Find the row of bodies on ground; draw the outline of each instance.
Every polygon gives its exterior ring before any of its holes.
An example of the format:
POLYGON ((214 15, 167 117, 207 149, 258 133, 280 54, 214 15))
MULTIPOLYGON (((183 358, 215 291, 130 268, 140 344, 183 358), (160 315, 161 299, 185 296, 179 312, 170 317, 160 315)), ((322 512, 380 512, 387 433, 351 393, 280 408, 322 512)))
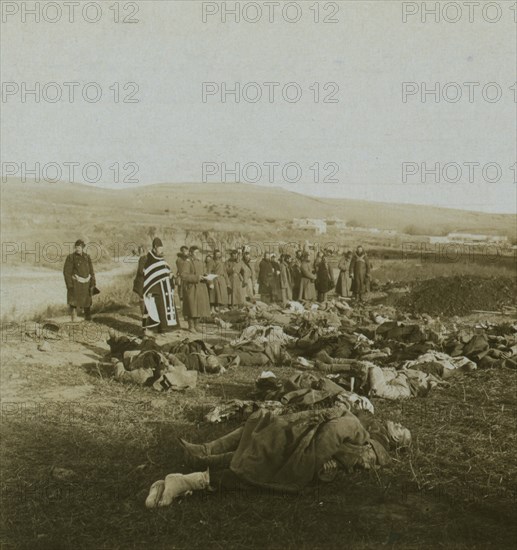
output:
POLYGON ((231 418, 242 420, 244 426, 215 441, 200 446, 182 442, 187 460, 193 466, 210 466, 210 473, 172 474, 152 484, 146 504, 149 508, 166 506, 188 491, 213 487, 219 488, 266 487, 281 490, 300 490, 313 480, 332 481, 340 468, 376 468, 390 464, 389 453, 397 452, 411 444, 411 433, 401 425, 376 419, 374 405, 377 399, 402 400, 427 396, 435 387, 444 390, 457 379, 479 368, 517 368, 517 323, 482 323, 472 329, 450 325, 426 317, 399 320, 364 308, 351 308, 346 301, 332 300, 315 308, 291 301, 288 308, 260 302, 240 310, 228 310, 214 319, 231 325, 240 335, 232 340, 211 345, 200 339, 185 339, 159 346, 154 339, 133 339, 113 336, 109 341, 110 351, 103 365, 121 382, 144 385, 159 391, 188 391, 196 386, 198 374, 224 376, 225 372, 248 366, 264 368, 247 398, 222 402, 204 415, 205 422, 221 422, 231 418), (287 366, 296 368, 296 375, 277 376, 278 370, 287 366))

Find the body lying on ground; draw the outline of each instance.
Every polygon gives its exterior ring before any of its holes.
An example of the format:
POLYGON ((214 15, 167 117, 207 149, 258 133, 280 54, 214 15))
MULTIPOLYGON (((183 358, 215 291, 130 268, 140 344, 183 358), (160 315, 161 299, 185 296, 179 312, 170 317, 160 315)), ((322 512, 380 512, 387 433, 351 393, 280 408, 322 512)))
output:
POLYGON ((305 411, 277 417, 265 411, 258 411, 250 416, 243 426, 216 440, 206 444, 196 445, 180 440, 189 463, 195 467, 211 467, 210 472, 197 472, 183 476, 179 474, 171 474, 153 484, 146 502, 148 509, 172 504, 174 498, 188 491, 208 488, 250 490, 254 487, 276 491, 297 493, 315 481, 332 481, 339 467, 350 469, 356 466, 368 469, 386 465, 390 462, 389 448, 406 446, 410 444, 411 434, 406 428, 389 421, 382 423, 369 414, 356 416, 344 408, 337 407, 318 411, 305 411))

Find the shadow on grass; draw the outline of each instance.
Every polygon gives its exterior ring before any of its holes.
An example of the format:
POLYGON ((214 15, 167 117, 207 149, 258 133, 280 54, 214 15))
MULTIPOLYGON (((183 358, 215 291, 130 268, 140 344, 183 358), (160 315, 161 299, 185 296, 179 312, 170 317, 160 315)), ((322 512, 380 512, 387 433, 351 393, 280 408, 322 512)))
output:
POLYGON ((230 382, 222 378, 215 378, 210 379, 210 384, 206 391, 206 396, 214 396, 220 398, 224 401, 235 399, 246 400, 253 399, 252 392, 252 388, 249 383, 244 383, 230 382))
POLYGON ((101 313, 95 315, 95 322, 102 325, 106 326, 108 329, 112 329, 118 332, 131 336, 137 337, 141 336, 142 332, 141 324, 133 323, 127 321, 123 319, 115 317, 101 313))
POLYGON ((171 548, 279 548, 323 548, 350 548, 359 550, 397 543, 398 547, 412 548, 451 547, 465 549, 487 542, 500 549, 509 539, 502 530, 494 532, 497 522, 486 521, 416 492, 405 475, 399 479, 388 471, 342 474, 333 484, 317 485, 298 495, 287 495, 251 490, 210 495, 202 492, 180 499, 169 508, 150 511, 145 509, 144 502, 151 484, 169 473, 191 471, 185 466, 176 438, 182 436, 194 442, 208 441, 232 430, 234 424, 194 426, 190 423, 154 421, 152 417, 131 409, 118 411, 93 409, 76 411, 76 415, 60 422, 50 417, 28 421, 14 420, 2 423, 2 478, 3 524, 3 542, 16 548, 171 548), (66 479, 57 479, 55 467, 69 469, 66 479))
POLYGON ((170 424, 165 432, 158 424, 143 422, 124 411, 113 408, 96 408, 83 405, 71 410, 65 408, 46 418, 39 417, 29 422, 15 420, 2 423, 2 491, 4 535, 2 540, 7 546, 41 548, 97 548, 118 546, 115 540, 130 543, 137 530, 128 518, 140 516, 143 524, 147 512, 143 506, 150 484, 168 473, 182 470, 182 457, 176 443, 176 435, 188 433, 188 427, 180 423, 170 424), (92 432, 91 418, 96 419, 95 433, 92 432), (54 468, 66 469, 64 473, 54 468))

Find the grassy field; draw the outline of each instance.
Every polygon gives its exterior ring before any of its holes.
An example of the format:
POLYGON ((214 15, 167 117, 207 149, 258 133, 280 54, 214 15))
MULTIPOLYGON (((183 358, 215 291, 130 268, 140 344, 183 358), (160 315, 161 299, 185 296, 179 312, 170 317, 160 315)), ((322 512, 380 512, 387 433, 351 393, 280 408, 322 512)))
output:
MULTIPOLYGON (((249 398, 261 369, 242 367, 219 376, 200 375, 195 391, 166 394, 114 381, 108 369, 98 365, 107 351, 108 329, 132 336, 140 334, 140 316, 132 289, 133 272, 110 281, 98 279, 101 294, 94 299, 94 323, 80 324, 79 332, 50 342, 50 351, 38 351, 42 336, 26 334, 32 320, 67 319, 61 280, 54 301, 29 316, 13 310, 2 318, 0 435, 1 549, 111 549, 178 548, 273 549, 402 548, 506 549, 516 547, 515 509, 517 489, 516 421, 517 415, 517 371, 491 370, 462 375, 449 387, 436 389, 430 396, 396 404, 375 399, 376 415, 403 422, 414 433, 413 449, 397 455, 390 469, 342 474, 334 484, 314 486, 298 496, 254 492, 195 495, 178 500, 171 508, 150 512, 143 507, 150 485, 170 472, 187 472, 176 439, 179 435, 198 442, 220 436, 239 424, 239 418, 220 425, 206 425, 202 416, 214 405, 231 398, 249 398)), ((3 240, 14 242, 13 252, 3 264, 40 265, 59 272, 63 258, 49 266, 34 254, 25 262, 22 250, 70 239, 81 237, 102 247, 98 265, 107 267, 156 234, 164 238, 168 258, 173 262, 179 243, 198 244, 217 237, 226 245, 252 238, 265 242, 289 236, 288 220, 294 217, 333 216, 357 219, 361 224, 398 229, 426 218, 427 228, 508 232, 514 226, 514 218, 473 213, 458 215, 454 211, 390 205, 315 199, 282 191, 229 185, 213 195, 210 186, 157 186, 119 192, 76 186, 22 186, 13 181, 2 205, 3 240), (85 213, 79 235, 70 235, 78 208, 85 213), (22 199, 32 226, 18 216, 22 199)), ((394 280, 403 283, 447 275, 514 276, 512 262, 427 262, 386 258, 381 254, 372 257, 373 276, 382 283, 394 280)), ((213 340, 230 336, 206 325, 206 335, 213 340)), ((287 367, 272 369, 281 378, 295 371, 287 367)))
MULTIPOLYGON (((403 422, 414 433, 413 449, 396 456, 392 467, 379 471, 342 474, 335 483, 316 486, 297 496, 259 492, 212 494, 197 493, 182 499, 169 508, 150 512, 143 506, 150 484, 170 472, 187 472, 175 438, 181 436, 199 442, 220 436, 240 423, 238 419, 217 426, 202 423, 203 414, 222 399, 248 398, 261 369, 243 367, 219 376, 200 375, 198 387, 190 392, 165 394, 113 381, 105 370, 94 365, 107 348, 101 340, 52 342, 52 355, 36 352, 37 342, 7 343, 2 350, 2 387, 7 396, 2 403, 2 481, 2 548, 60 549, 227 548, 443 548, 515 548, 515 502, 517 491, 516 420, 517 414, 517 373, 509 370, 486 371, 460 376, 450 387, 436 390, 429 397, 396 403, 374 400, 377 416, 403 422)), ((112 313, 99 314, 96 325, 125 331, 130 323, 138 327, 136 308, 112 313)), ((291 368, 275 368, 277 376, 289 376, 291 368)))
POLYGON ((516 272, 515 265, 512 267, 510 263, 507 265, 496 262, 483 264, 472 262, 423 262, 419 260, 383 260, 379 259, 372 262, 372 277, 378 279, 381 283, 385 283, 389 281, 396 281, 402 283, 407 283, 418 280, 430 279, 437 277, 449 277, 465 275, 487 278, 492 277, 516 277, 516 272))
MULTIPOLYGON (((98 365, 107 349, 108 329, 131 335, 139 334, 139 314, 131 290, 131 273, 107 287, 95 302, 96 322, 68 339, 50 342, 51 352, 36 351, 41 340, 13 334, 3 339, 2 359, 1 449, 2 548, 60 549, 227 548, 410 548, 514 548, 517 535, 514 521, 517 490, 517 371, 491 370, 461 375, 448 387, 434 390, 430 396, 398 403, 374 400, 377 416, 399 421, 411 429, 415 441, 410 451, 397 455, 390 469, 341 475, 335 483, 315 486, 296 496, 260 492, 193 495, 179 500, 171 508, 150 512, 143 506, 150 485, 170 472, 188 472, 175 439, 182 436, 197 442, 215 438, 238 426, 239 418, 219 425, 206 425, 202 417, 214 405, 231 398, 250 398, 260 368, 242 367, 220 376, 200 375, 197 389, 183 393, 160 394, 150 389, 125 385, 113 380, 108 369, 98 365)), ((388 260, 380 263, 374 275, 381 280, 441 276, 444 266, 408 264, 388 260)), ((64 313, 65 309, 49 309, 38 317, 41 321, 64 313)), ((206 336, 213 340, 223 336, 212 326, 206 325, 206 336)), ((278 376, 287 377, 295 371, 287 367, 273 369, 278 376)), ((479 272, 493 277, 493 267, 478 266, 479 272)), ((466 266, 456 265, 453 274, 460 274, 466 266)))

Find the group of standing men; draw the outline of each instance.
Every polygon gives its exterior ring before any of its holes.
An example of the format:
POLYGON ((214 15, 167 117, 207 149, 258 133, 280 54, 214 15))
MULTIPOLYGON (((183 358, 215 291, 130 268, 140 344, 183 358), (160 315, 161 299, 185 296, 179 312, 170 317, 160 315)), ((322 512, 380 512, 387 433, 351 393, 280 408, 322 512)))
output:
POLYGON ((368 290, 370 271, 370 262, 362 246, 358 246, 354 253, 349 252, 343 253, 338 264, 339 274, 335 282, 334 271, 327 256, 322 252, 318 252, 312 263, 308 251, 296 250, 294 257, 287 254, 281 254, 278 262, 275 254, 265 253, 259 264, 258 276, 259 292, 262 301, 269 303, 279 303, 284 304, 289 300, 325 302, 328 292, 334 289, 337 295, 348 298, 350 292, 359 302, 363 302, 363 296, 368 290), (352 280, 349 288, 349 276, 352 280))
MULTIPOLYGON (((177 312, 178 300, 182 303, 183 316, 191 332, 199 332, 199 319, 208 317, 220 308, 238 307, 254 300, 257 289, 261 300, 267 303, 278 303, 284 305, 290 300, 324 302, 328 292, 334 289, 337 295, 347 297, 350 291, 357 301, 362 302, 364 294, 369 290, 370 262, 362 246, 358 246, 354 253, 343 253, 337 266, 339 273, 335 282, 333 270, 325 254, 319 251, 312 263, 308 251, 297 250, 294 255, 280 254, 278 260, 275 253, 266 252, 258 265, 257 274, 252 263, 249 250, 245 247, 231 251, 229 260, 224 261, 220 250, 215 250, 203 259, 198 246, 182 246, 176 260, 176 274, 165 260, 163 242, 158 238, 154 238, 151 251, 145 254, 142 246, 139 250, 140 256, 132 290, 139 295, 144 334, 149 334, 150 329, 157 328, 159 333, 181 326, 177 312)), ((67 301, 71 309, 72 321, 76 320, 76 308, 83 308, 87 321, 91 316, 92 296, 98 292, 91 258, 85 251, 85 243, 79 239, 75 244, 74 252, 67 257, 63 271, 67 290, 67 301)))
POLYGON ((180 322, 177 313, 177 296, 181 298, 184 318, 187 322, 189 330, 193 332, 199 332, 199 319, 209 317, 211 312, 208 290, 209 275, 201 258, 201 252, 197 246, 183 247, 178 255, 176 276, 163 258, 163 242, 158 238, 154 238, 152 245, 152 250, 147 254, 140 257, 136 275, 133 286, 133 291, 139 295, 142 313, 144 334, 149 336, 149 330, 156 327, 160 333, 173 328, 180 328, 180 322))
MULTIPOLYGON (((224 262, 220 249, 206 255, 205 262, 205 273, 217 276, 207 281, 209 300, 212 312, 216 312, 220 308, 243 306, 248 301, 253 301, 255 293, 255 275, 249 251, 245 249, 231 249, 229 259, 224 262)), ((183 284, 182 270, 185 259, 179 253, 176 262, 180 283, 183 284)))
POLYGON ((255 277, 249 252, 245 250, 232 250, 228 261, 223 261, 221 252, 216 250, 202 259, 201 251, 198 246, 181 247, 176 260, 176 271, 175 275, 163 258, 163 245, 160 239, 154 238, 152 250, 147 254, 140 257, 133 289, 140 296, 144 331, 146 335, 151 328, 158 328, 158 332, 164 332, 171 328, 176 328, 180 326, 176 308, 180 300, 182 305, 183 317, 187 321, 189 331, 200 332, 199 320, 208 317, 220 307, 237 307, 254 298, 255 277), (170 292, 174 287, 175 293, 170 292))

